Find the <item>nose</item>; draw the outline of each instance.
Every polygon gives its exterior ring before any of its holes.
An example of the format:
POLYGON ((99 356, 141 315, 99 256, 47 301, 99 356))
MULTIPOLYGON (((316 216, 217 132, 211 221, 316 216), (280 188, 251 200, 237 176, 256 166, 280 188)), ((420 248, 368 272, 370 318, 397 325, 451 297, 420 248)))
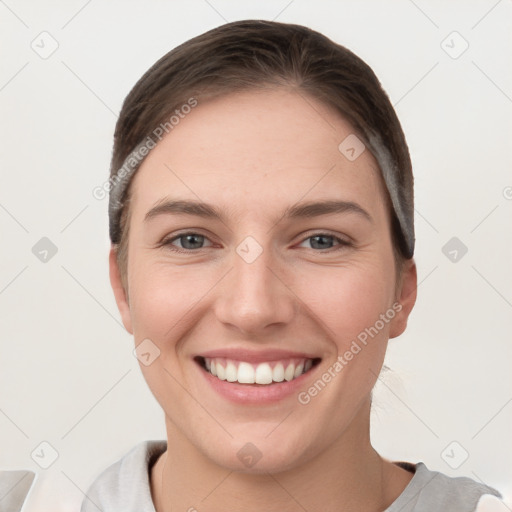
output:
POLYGON ((283 326, 291 322, 297 310, 297 300, 292 291, 292 285, 286 277, 290 273, 286 273, 269 251, 264 251, 251 263, 235 252, 232 262, 233 267, 219 287, 215 303, 215 313, 218 320, 245 335, 255 335, 267 333, 270 327, 283 326))

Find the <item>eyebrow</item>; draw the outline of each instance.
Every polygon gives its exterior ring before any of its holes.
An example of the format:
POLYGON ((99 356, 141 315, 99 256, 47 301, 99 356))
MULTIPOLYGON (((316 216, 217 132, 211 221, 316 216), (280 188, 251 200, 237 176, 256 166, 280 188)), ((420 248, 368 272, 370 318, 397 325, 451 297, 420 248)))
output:
MULTIPOLYGON (((279 220, 286 219, 309 218, 313 218, 324 215, 333 214, 355 213, 361 216, 370 222, 373 222, 371 215, 358 204, 350 201, 332 200, 324 200, 301 203, 288 207, 281 216, 279 220)), ((144 220, 146 222, 159 215, 182 214, 214 219, 225 223, 224 215, 214 206, 210 204, 198 201, 188 200, 172 200, 164 199, 159 202, 146 213, 144 220)))

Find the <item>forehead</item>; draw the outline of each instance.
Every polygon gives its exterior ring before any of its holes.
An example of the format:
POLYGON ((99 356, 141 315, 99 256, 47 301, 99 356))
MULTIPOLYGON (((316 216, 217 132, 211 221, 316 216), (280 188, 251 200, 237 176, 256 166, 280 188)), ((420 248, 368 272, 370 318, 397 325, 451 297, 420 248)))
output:
MULTIPOLYGON (((294 203, 302 199, 309 200, 335 196, 348 201, 358 197, 361 201, 378 205, 383 203, 385 195, 384 186, 377 163, 367 148, 356 159, 348 158, 339 148, 346 141, 356 141, 357 134, 349 122, 333 109, 302 92, 276 89, 241 92, 202 102, 180 120, 147 156, 134 178, 132 185, 132 208, 142 207, 147 208, 165 196, 173 195, 222 204, 233 211, 242 212, 239 203, 269 211, 276 205, 294 203)), ((361 146, 355 148, 359 153, 361 146)))

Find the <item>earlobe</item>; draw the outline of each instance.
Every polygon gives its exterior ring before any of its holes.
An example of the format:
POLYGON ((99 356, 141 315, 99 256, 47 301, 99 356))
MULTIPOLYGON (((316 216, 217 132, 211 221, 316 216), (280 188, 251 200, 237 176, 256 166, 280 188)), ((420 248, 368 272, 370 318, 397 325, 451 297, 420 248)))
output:
POLYGON ((119 266, 117 260, 117 253, 116 248, 112 245, 109 255, 109 273, 111 285, 114 293, 115 298, 122 320, 124 326, 129 333, 133 334, 130 308, 128 298, 122 282, 119 266))
POLYGON ((400 290, 398 292, 398 297, 397 301, 401 304, 401 309, 391 322, 389 334, 389 338, 394 338, 402 334, 406 330, 408 318, 415 304, 417 295, 417 270, 413 257, 404 263, 403 276, 400 290))

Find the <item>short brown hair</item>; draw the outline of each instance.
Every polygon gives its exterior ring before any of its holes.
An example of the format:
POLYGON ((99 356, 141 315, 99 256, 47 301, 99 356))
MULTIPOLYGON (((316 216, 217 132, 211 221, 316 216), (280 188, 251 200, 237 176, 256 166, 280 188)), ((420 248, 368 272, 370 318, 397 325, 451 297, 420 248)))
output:
MULTIPOLYGON (((338 111, 350 122, 363 141, 376 152, 368 134, 375 134, 391 166, 398 198, 393 205, 389 196, 390 186, 387 182, 389 211, 396 268, 397 284, 400 279, 404 261, 413 255, 414 241, 413 174, 408 148, 400 123, 386 93, 370 67, 352 52, 321 34, 304 26, 260 20, 245 20, 226 24, 186 41, 159 59, 139 80, 125 99, 116 125, 111 166, 111 180, 115 180, 117 173, 136 146, 144 140, 150 140, 155 127, 159 126, 192 97, 200 101, 239 91, 259 88, 280 87, 291 88, 315 98, 338 111), (401 210, 401 220, 397 216, 397 202, 401 210), (408 241, 404 235, 404 230, 408 233, 408 241)), ((117 257, 123 283, 127 290, 128 241, 131 191, 128 183, 123 193, 117 211, 110 212, 110 235, 112 243, 117 249, 117 257)), ((377 158, 382 168, 382 158, 377 158)))

